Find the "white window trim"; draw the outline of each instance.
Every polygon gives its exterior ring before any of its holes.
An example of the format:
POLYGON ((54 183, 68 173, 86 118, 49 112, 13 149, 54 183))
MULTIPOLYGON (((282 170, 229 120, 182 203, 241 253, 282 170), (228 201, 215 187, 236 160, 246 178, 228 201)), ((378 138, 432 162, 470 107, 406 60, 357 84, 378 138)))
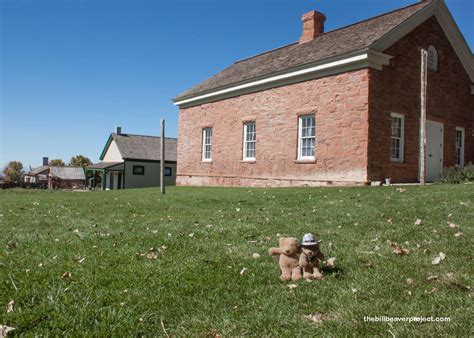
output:
POLYGON ((297 147, 298 147, 297 159, 300 160, 314 160, 316 156, 302 156, 302 141, 301 143, 302 137, 302 119, 306 117, 314 117, 315 121, 315 137, 314 135, 315 141, 314 151, 316 155, 316 114, 309 114, 307 115, 302 115, 298 116, 298 133, 297 138, 298 136, 298 143, 297 147))
POLYGON ((212 160, 212 127, 207 127, 202 129, 202 161, 205 162, 211 162, 212 160), (210 143, 208 144, 206 144, 206 131, 209 130, 211 131, 210 143), (210 158, 206 158, 206 145, 210 145, 211 147, 210 158))
MULTIPOLYGON (((462 141, 461 152, 460 165, 459 165, 456 163, 457 166, 464 167, 465 161, 464 163, 465 157, 465 129, 461 127, 456 127, 456 132, 459 131, 461 131, 462 135, 462 141)), ((456 147, 455 149, 456 153, 456 158, 457 156, 457 139, 455 139, 455 143, 456 147)), ((457 135, 454 136, 457 137, 457 135)))
MULTIPOLYGON (((390 117, 400 118, 401 120, 401 125, 400 146, 400 158, 392 158, 391 155, 391 150, 390 153, 390 157, 392 162, 403 163, 404 161, 404 152, 405 132, 405 116, 402 114, 395 113, 391 113, 390 117)), ((390 130, 390 141, 392 137, 391 129, 390 130)), ((391 127, 391 119, 390 121, 390 129, 391 127)))
POLYGON ((243 157, 242 157, 244 161, 254 161, 255 159, 255 157, 247 157, 247 144, 251 142, 254 143, 255 143, 254 154, 254 155, 256 155, 256 140, 254 141, 247 141, 247 131, 248 125, 252 124, 254 125, 255 135, 256 137, 256 122, 254 121, 244 122, 243 135, 243 157))

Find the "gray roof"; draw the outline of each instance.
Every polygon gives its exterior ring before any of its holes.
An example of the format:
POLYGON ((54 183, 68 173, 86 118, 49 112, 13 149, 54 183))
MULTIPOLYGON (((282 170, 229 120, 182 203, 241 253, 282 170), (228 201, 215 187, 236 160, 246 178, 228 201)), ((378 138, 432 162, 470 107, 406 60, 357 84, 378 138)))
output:
POLYGON ((40 166, 33 169, 29 172, 26 174, 30 176, 35 176, 48 170, 49 168, 49 166, 40 166))
MULTIPOLYGON (((160 153, 161 137, 127 134, 119 134, 111 133, 112 137, 118 147, 123 159, 148 160, 161 160, 160 153)), ((177 138, 165 138, 165 161, 177 161, 177 138)))
POLYGON ((50 174, 52 177, 56 177, 61 179, 70 180, 83 180, 85 179, 84 170, 82 167, 50 167, 50 174))
POLYGON ((428 5, 430 1, 418 3, 360 22, 322 34, 313 40, 305 43, 299 44, 298 42, 239 61, 208 79, 177 96, 174 101, 185 99, 203 93, 209 92, 216 89, 246 82, 258 78, 263 78, 272 74, 337 56, 367 48, 410 17, 428 5))
MULTIPOLYGON (((101 163, 96 163, 92 165, 84 167, 87 169, 105 169, 113 167, 118 166, 124 163, 125 162, 99 162, 101 163)), ((122 168, 119 168, 123 170, 123 165, 122 168)))

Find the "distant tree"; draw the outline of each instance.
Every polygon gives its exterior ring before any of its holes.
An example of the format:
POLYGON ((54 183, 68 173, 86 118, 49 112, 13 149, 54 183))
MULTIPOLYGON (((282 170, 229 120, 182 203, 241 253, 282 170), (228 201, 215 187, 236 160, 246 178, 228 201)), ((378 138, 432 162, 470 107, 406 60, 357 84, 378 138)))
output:
POLYGON ((14 183, 18 183, 21 181, 21 177, 23 173, 23 166, 21 162, 19 161, 12 161, 7 164, 3 171, 4 177, 5 182, 14 183))
POLYGON ((65 166, 65 163, 60 159, 52 159, 54 160, 50 160, 48 165, 50 166, 54 166, 61 167, 65 166))
POLYGON ((70 166, 83 167, 87 166, 92 165, 92 161, 89 158, 82 155, 77 155, 73 157, 70 160, 69 164, 70 166))

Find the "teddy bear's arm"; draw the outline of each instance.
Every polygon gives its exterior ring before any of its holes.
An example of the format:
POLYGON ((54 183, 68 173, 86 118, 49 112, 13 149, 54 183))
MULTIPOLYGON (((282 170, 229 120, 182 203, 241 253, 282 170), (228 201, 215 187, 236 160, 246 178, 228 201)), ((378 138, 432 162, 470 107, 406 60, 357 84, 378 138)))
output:
POLYGON ((282 253, 281 249, 276 247, 273 247, 268 250, 268 254, 271 256, 276 256, 282 254, 282 253))
POLYGON ((318 251, 318 255, 317 256, 320 261, 324 261, 325 259, 325 258, 324 254, 320 251, 318 251))

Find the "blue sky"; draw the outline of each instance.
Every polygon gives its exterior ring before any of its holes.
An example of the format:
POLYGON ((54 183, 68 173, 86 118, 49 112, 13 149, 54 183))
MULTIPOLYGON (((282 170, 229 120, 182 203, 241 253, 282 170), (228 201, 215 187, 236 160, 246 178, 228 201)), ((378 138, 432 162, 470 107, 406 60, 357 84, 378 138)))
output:
MULTIPOLYGON (((301 14, 314 9, 327 14, 325 29, 327 31, 416 2, 416 0, 225 0, 154 0, 0 0, 0 62, 1 66, 0 101, 0 164, 2 168, 9 160, 21 160, 25 168, 40 165, 42 156, 68 161, 72 155, 84 154, 96 162, 109 134, 117 126, 122 126, 124 132, 158 136, 160 117, 167 120, 167 136, 177 137, 178 109, 171 103, 171 98, 222 69, 237 60, 296 41, 301 33, 301 14)), ((473 0, 445 0, 472 51, 474 45, 473 0)))

